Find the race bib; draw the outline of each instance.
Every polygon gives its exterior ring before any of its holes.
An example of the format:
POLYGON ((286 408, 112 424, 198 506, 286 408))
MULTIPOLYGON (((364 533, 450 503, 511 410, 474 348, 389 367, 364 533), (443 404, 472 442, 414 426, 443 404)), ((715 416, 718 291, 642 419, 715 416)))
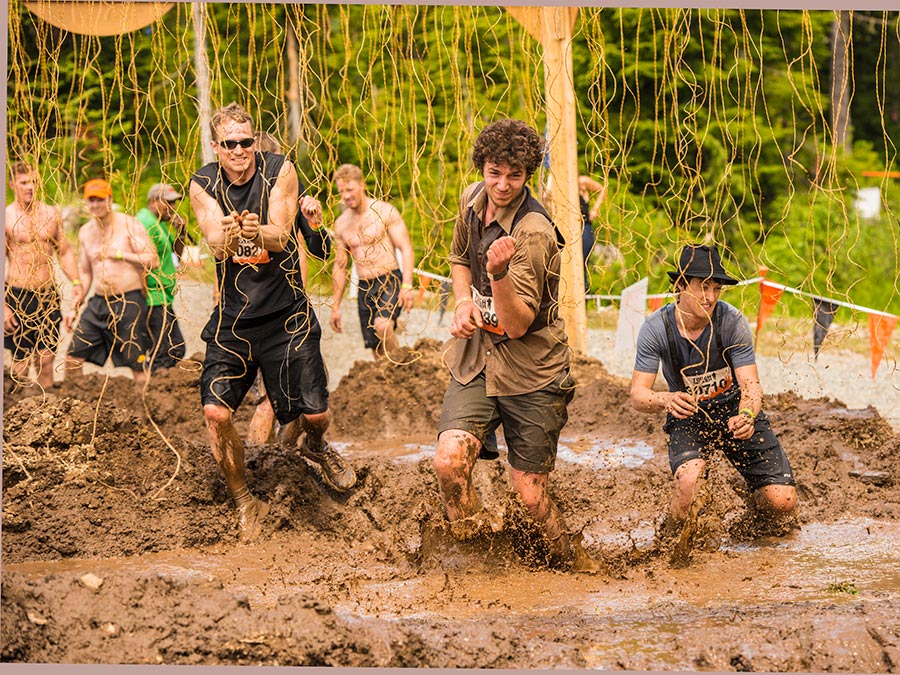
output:
POLYGON ((732 377, 730 368, 726 367, 715 371, 693 376, 689 375, 684 376, 685 384, 689 392, 698 400, 709 400, 727 392, 732 386, 732 377))
POLYGON ((481 313, 483 322, 482 329, 500 335, 505 334, 505 330, 500 323, 494 308, 493 297, 489 296, 483 296, 472 285, 472 298, 481 313))
POLYGON ((238 244, 237 250, 233 256, 233 262, 240 264, 264 264, 270 262, 269 252, 248 240, 241 238, 238 244))

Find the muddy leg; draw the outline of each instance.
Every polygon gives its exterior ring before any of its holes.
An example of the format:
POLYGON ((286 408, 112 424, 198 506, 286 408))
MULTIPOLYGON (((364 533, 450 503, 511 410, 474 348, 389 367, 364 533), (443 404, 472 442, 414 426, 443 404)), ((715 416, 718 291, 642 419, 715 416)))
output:
POLYGON ((400 352, 399 343, 396 336, 392 319, 382 317, 376 317, 374 321, 374 329, 379 341, 379 345, 373 351, 376 360, 382 358, 394 359, 400 352))
POLYGON ((464 431, 451 429, 440 434, 434 461, 434 465, 442 500, 448 520, 452 523, 474 516, 482 508, 472 481, 472 474, 481 446, 480 441, 474 436, 464 431))
POLYGON ((267 396, 265 396, 256 407, 248 426, 246 440, 247 444, 261 445, 272 441, 275 418, 274 411, 267 396))
POLYGON ((797 526, 796 521, 797 494, 795 486, 781 485, 767 485, 755 491, 753 495, 758 514, 762 520, 765 529, 775 534, 781 534, 797 526))
POLYGON ((224 476, 226 484, 236 503, 239 512, 240 540, 245 543, 253 540, 261 531, 261 523, 269 510, 269 505, 253 496, 247 487, 243 444, 233 424, 231 411, 227 407, 209 404, 204 406, 204 411, 213 454, 224 476))
POLYGON ((51 351, 45 351, 39 353, 34 356, 34 361, 38 384, 45 389, 53 385, 53 363, 55 354, 51 351))

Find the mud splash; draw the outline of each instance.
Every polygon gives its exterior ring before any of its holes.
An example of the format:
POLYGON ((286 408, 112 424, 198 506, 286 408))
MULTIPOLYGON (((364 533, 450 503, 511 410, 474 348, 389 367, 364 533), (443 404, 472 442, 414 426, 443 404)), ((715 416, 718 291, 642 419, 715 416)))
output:
MULTIPOLYGON (((789 395, 768 398, 765 406, 793 464, 801 500, 801 531, 783 539, 747 538, 748 496, 735 471, 723 461, 710 464, 709 501, 698 518, 698 537, 687 568, 670 565, 671 546, 656 535, 671 485, 659 419, 634 414, 627 406, 627 382, 609 376, 599 363, 579 359, 574 368, 579 387, 551 481, 554 497, 589 553, 608 564, 607 574, 589 575, 553 572, 528 555, 529 529, 512 518, 497 530, 462 543, 447 535, 432 469, 435 422, 444 388, 438 343, 422 342, 411 364, 391 369, 375 363, 358 363, 333 392, 334 441, 356 464, 360 484, 348 495, 335 495, 297 453, 272 444, 247 449, 252 485, 273 507, 257 543, 238 545, 234 511, 207 445, 197 397, 197 369, 188 366, 152 380, 141 396, 128 381, 89 375, 79 386, 65 382, 38 396, 9 391, 4 418, 1 659, 8 662, 323 665, 331 666, 900 672, 900 441, 873 409, 851 410, 828 400, 808 401, 789 395)), ((474 479, 487 509, 506 515, 512 508, 503 452, 499 460, 478 462, 474 479)), ((251 412, 243 408, 235 415, 242 432, 251 412)))

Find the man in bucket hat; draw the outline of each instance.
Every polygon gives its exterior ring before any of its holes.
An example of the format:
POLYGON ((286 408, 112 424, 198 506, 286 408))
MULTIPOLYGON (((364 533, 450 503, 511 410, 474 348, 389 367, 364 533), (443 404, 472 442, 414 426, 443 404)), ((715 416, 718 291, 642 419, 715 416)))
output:
POLYGON ((791 466, 762 409, 762 395, 749 324, 737 308, 719 299, 723 286, 737 284, 737 280, 725 272, 716 246, 688 245, 681 250, 677 270, 668 273, 675 286, 676 300, 648 316, 639 333, 631 390, 632 406, 642 412, 665 412, 669 460, 675 483, 667 523, 670 529, 687 518, 696 485, 714 448, 720 448, 749 485, 759 513, 767 523, 779 525, 792 521, 797 499, 791 466), (660 364, 669 391, 656 391, 652 389, 660 364))

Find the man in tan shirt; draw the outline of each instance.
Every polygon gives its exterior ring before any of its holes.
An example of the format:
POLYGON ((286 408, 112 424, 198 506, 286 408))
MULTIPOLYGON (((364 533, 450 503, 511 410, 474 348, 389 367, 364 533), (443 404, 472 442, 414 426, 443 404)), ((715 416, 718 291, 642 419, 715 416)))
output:
POLYGON ((541 204, 532 197, 525 184, 543 160, 544 142, 532 128, 517 120, 504 119, 487 126, 476 139, 472 161, 485 179, 464 189, 453 235, 450 260, 456 306, 445 357, 452 376, 443 405, 434 467, 453 536, 467 539, 490 525, 491 515, 483 513, 471 479, 477 458, 493 459, 498 456, 493 433, 502 423, 513 487, 547 540, 550 564, 565 567, 574 563, 575 550, 560 513, 548 494, 548 476, 554 467, 560 431, 567 421, 567 405, 574 393, 574 382, 569 373, 570 354, 563 321, 558 315, 557 304, 562 237, 541 204))
POLYGON ((18 162, 12 166, 10 185, 15 198, 5 210, 5 245, 7 261, 4 318, 4 346, 11 351, 11 374, 16 383, 23 383, 28 376, 31 363, 35 366, 37 384, 45 388, 53 383, 53 362, 59 339, 59 326, 62 320, 59 293, 55 279, 53 260, 57 255, 61 269, 73 285, 72 304, 77 309, 84 298, 84 288, 79 278, 75 255, 64 234, 59 210, 37 199, 38 177, 34 168, 27 163, 18 162))
POLYGON ((410 310, 415 300, 412 288, 414 257, 411 241, 405 224, 398 210, 388 203, 373 198, 367 194, 361 168, 345 163, 335 174, 335 181, 345 208, 334 224, 335 244, 335 258, 333 272, 333 305, 330 323, 335 332, 342 332, 340 305, 346 284, 349 259, 353 258, 359 278, 358 312, 365 345, 372 350, 375 357, 389 356, 397 352, 398 345, 394 330, 401 309, 410 310), (401 252, 402 270, 396 258, 395 249, 401 252))
MULTIPOLYGON (((75 328, 67 356, 66 374, 80 376, 84 360, 102 366, 110 355, 115 366, 131 368, 135 384, 142 385, 146 378, 144 366, 149 339, 147 332, 147 303, 145 293, 145 278, 148 272, 159 265, 158 255, 144 227, 135 217, 112 211, 112 188, 104 179, 94 179, 85 183, 84 194, 88 210, 93 217, 79 231, 79 270, 84 286, 93 292, 75 328)), ((65 318, 66 328, 70 329, 75 319, 74 312, 65 318)))

